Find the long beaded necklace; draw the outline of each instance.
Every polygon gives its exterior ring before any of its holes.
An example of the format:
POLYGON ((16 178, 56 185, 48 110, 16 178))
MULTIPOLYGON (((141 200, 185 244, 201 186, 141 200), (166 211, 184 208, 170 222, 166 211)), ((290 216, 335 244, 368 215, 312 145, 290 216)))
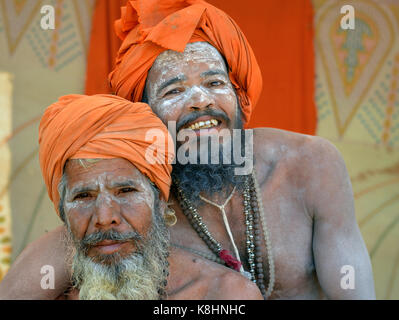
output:
POLYGON ((175 181, 175 187, 176 194, 183 212, 188 219, 193 228, 216 256, 221 258, 226 265, 248 276, 253 282, 257 284, 265 300, 271 295, 274 285, 275 278, 274 271, 274 263, 272 255, 272 248, 265 217, 263 205, 260 194, 260 189, 256 179, 254 170, 252 175, 247 177, 244 182, 243 199, 244 197, 244 210, 246 230, 246 248, 248 256, 249 273, 243 270, 237 250, 229 230, 227 219, 225 215, 224 208, 233 195, 235 188, 227 201, 222 205, 216 204, 202 197, 203 200, 219 208, 222 212, 226 228, 228 232, 234 248, 238 261, 232 257, 226 250, 222 250, 221 244, 212 236, 197 210, 187 198, 179 185, 179 181, 175 181), (266 290, 263 267, 261 244, 262 241, 259 220, 260 220, 264 235, 264 239, 267 251, 267 255, 269 268, 269 282, 266 290))
MULTIPOLYGON (((223 205, 220 205, 209 200, 200 195, 200 198, 204 201, 217 208, 221 211, 224 224, 229 237, 232 244, 233 248, 236 258, 232 258, 231 254, 227 252, 225 252, 224 256, 229 258, 231 260, 237 261, 236 262, 237 267, 235 269, 245 276, 250 279, 252 279, 252 274, 245 271, 242 265, 239 253, 236 245, 230 228, 225 210, 226 205, 228 204, 234 194, 236 187, 234 187, 229 197, 228 197, 223 205)), ((223 253, 219 252, 219 256, 223 257, 223 253)), ((227 260, 226 262, 229 266, 230 265, 227 260)))
POLYGON ((160 282, 158 289, 158 292, 159 300, 166 300, 167 296, 166 288, 168 283, 169 269, 169 263, 168 258, 170 254, 169 249, 168 249, 165 254, 164 257, 166 259, 166 263, 165 267, 163 271, 163 278, 160 282))

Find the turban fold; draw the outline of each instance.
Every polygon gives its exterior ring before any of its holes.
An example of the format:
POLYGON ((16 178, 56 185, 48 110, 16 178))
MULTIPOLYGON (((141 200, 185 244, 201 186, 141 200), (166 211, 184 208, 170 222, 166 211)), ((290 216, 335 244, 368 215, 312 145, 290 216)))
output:
POLYGON ((61 97, 58 101, 47 108, 41 120, 39 128, 39 155, 40 165, 50 199, 52 200, 57 211, 60 198, 58 191, 58 185, 61 179, 65 163, 69 159, 97 159, 123 158, 129 161, 159 188, 164 199, 168 199, 171 182, 171 165, 174 155, 173 141, 167 129, 156 115, 152 113, 150 107, 143 103, 133 103, 117 96, 101 94, 92 96, 80 95, 69 95, 61 97), (149 159, 150 154, 153 158, 149 159))
POLYGON ((202 0, 135 0, 127 2, 126 6, 121 9, 123 17, 115 22, 115 30, 119 38, 123 41, 117 56, 115 69, 109 74, 109 81, 114 93, 131 101, 141 101, 148 72, 159 54, 168 49, 183 52, 188 43, 202 41, 207 42, 216 48, 225 58, 228 64, 229 77, 236 90, 244 116, 243 121, 245 125, 249 121, 252 111, 258 100, 261 92, 262 84, 261 72, 249 43, 237 25, 227 14, 202 0))

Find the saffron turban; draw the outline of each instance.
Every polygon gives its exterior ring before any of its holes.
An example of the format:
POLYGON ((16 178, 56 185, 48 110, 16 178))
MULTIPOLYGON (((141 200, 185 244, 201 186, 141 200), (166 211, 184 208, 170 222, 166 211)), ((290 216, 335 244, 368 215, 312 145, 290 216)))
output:
POLYGON ((149 106, 143 103, 133 103, 117 96, 101 94, 92 96, 80 95, 69 95, 61 97, 58 101, 47 108, 41 120, 39 128, 39 155, 40 165, 49 196, 53 202, 58 214, 58 208, 60 197, 58 191, 58 185, 62 177, 65 163, 69 159, 98 159, 123 158, 129 161, 159 188, 164 199, 168 199, 171 182, 171 165, 174 155, 173 141, 167 129, 160 120, 151 110, 149 106))
POLYGON ((261 72, 249 43, 236 23, 227 14, 202 0, 134 0, 127 2, 126 6, 121 8, 122 14, 121 18, 115 22, 115 30, 119 38, 123 41, 116 58, 116 66, 109 76, 110 85, 114 93, 131 101, 141 101, 148 72, 158 55, 167 49, 182 52, 188 43, 202 41, 207 42, 216 48, 225 58, 228 64, 229 77, 237 93, 244 116, 243 121, 245 125, 248 121, 261 93, 262 85, 261 72))

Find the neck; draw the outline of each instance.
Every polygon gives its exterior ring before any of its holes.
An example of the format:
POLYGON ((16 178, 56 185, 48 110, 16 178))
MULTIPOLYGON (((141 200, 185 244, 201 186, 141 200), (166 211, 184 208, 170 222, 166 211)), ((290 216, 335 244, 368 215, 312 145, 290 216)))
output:
MULTIPOLYGON (((262 202, 260 189, 256 178, 256 174, 253 173, 245 179, 244 187, 239 197, 240 199, 242 194, 243 204, 242 208, 236 206, 237 202, 233 205, 228 197, 221 202, 214 204, 208 198, 206 202, 209 207, 214 206, 213 210, 222 211, 222 215, 218 214, 211 217, 209 215, 211 210, 197 210, 196 207, 188 202, 183 190, 177 186, 177 199, 185 216, 186 216, 193 229, 213 253, 224 261, 227 266, 248 276, 252 281, 256 281, 265 299, 271 295, 274 284, 274 264, 271 243, 262 202), (266 249, 268 266, 268 277, 265 276, 265 271, 262 263, 254 263, 263 260, 263 256, 261 243, 262 233, 266 249), (226 211, 230 212, 229 219, 233 225, 241 224, 244 228, 234 229, 230 229, 229 223, 227 219, 226 211), (228 237, 223 236, 222 227, 226 229, 228 237), (239 212, 245 213, 240 217, 244 218, 244 222, 239 220, 239 212), (216 222, 218 218, 223 218, 217 223, 210 224, 209 221, 216 222), (246 272, 242 267, 240 260, 241 258, 246 269, 246 272), (240 249, 236 245, 236 243, 241 245, 240 249), (264 281, 268 278, 268 284, 264 281), (228 204, 230 208, 225 209, 228 204), (234 250, 226 249, 230 247, 234 250)), ((232 199, 235 194, 231 194, 232 199)))
MULTIPOLYGON (((219 200, 216 204, 215 202, 200 195, 201 200, 210 204, 224 211, 226 206, 230 201, 233 196, 236 189, 236 187, 234 187, 230 194, 224 202, 220 202, 219 200)), ((219 195, 216 195, 212 198, 220 198, 219 195)))
POLYGON ((201 197, 211 200, 214 202, 219 203, 223 202, 231 193, 235 189, 240 193, 243 189, 243 181, 245 176, 236 176, 227 169, 223 174, 213 173, 209 170, 205 175, 193 174, 195 171, 193 167, 180 174, 174 174, 173 177, 174 191, 180 187, 183 191, 191 203, 197 207, 201 207, 205 203, 201 201, 201 197))

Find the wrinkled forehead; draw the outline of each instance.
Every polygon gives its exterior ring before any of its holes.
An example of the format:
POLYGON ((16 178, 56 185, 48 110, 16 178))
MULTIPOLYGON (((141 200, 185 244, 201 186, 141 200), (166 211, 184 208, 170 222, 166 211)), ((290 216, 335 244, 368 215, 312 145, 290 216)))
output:
POLYGON ((107 184, 122 183, 127 181, 134 185, 140 185, 146 189, 150 189, 150 182, 148 178, 135 167, 132 163, 125 159, 119 158, 113 158, 111 159, 71 159, 66 163, 65 172, 68 178, 68 186, 84 185, 89 184, 98 184, 99 182, 107 184))
MULTIPOLYGON (((170 73, 177 69, 187 68, 191 71, 195 72, 196 67, 201 65, 202 67, 206 66, 210 69, 221 69, 227 73, 227 70, 225 62, 222 56, 216 48, 206 42, 195 42, 187 44, 184 52, 179 52, 171 50, 167 50, 161 53, 156 59, 150 70, 150 75, 153 74, 164 76, 168 73, 170 73)), ((155 81, 159 80, 159 77, 151 77, 151 80, 155 81)))

